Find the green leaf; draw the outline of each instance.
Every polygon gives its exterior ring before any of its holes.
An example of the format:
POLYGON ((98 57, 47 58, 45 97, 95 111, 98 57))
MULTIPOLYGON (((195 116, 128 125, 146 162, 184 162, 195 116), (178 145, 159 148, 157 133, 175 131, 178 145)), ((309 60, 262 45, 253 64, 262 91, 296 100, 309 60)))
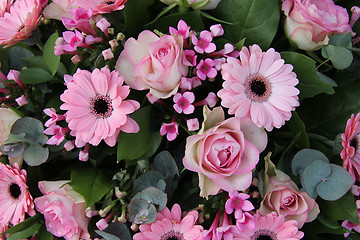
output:
POLYGON ((328 58, 330 59, 332 63, 335 68, 341 70, 346 68, 350 66, 353 60, 353 56, 350 50, 347 49, 347 48, 335 46, 328 44, 330 45, 323 46, 321 52, 323 57, 328 58))
POLYGON ((60 61, 60 56, 56 56, 54 53, 54 51, 55 41, 56 41, 58 37, 58 33, 56 32, 49 37, 44 46, 43 56, 46 64, 50 70, 52 74, 53 77, 57 71, 60 61))
POLYGON ((11 129, 11 133, 17 135, 26 133, 24 137, 37 143, 42 145, 46 143, 48 139, 43 132, 44 130, 43 125, 41 121, 35 118, 29 117, 25 117, 18 119, 13 125, 11 129))
POLYGON ((300 90, 299 96, 300 100, 307 98, 310 98, 318 94, 323 93, 332 94, 335 92, 330 84, 325 83, 319 79, 315 66, 315 61, 302 54, 294 52, 281 52, 281 56, 287 64, 293 65, 294 69, 293 71, 297 74, 297 78, 299 79, 299 83, 296 87, 300 90))
POLYGON ((351 175, 342 167, 335 164, 330 164, 331 169, 331 173, 329 177, 327 177, 324 181, 320 183, 316 186, 316 190, 319 196, 324 199, 329 201, 333 201, 337 200, 346 194, 353 184, 353 180, 351 175))
POLYGON ((138 224, 148 224, 154 221, 155 221, 157 213, 155 206, 144 199, 140 198, 136 198, 134 197, 131 201, 128 206, 129 218, 130 221, 135 223, 138 224))
POLYGON ((10 234, 7 239, 8 240, 12 240, 27 239, 27 238, 32 236, 36 234, 42 225, 41 223, 37 223, 33 225, 26 229, 25 230, 10 234))
POLYGON ((94 231, 106 239, 104 240, 120 240, 118 239, 125 240, 130 240, 132 239, 128 228, 125 224, 118 222, 113 222, 109 224, 109 226, 103 231, 96 230, 94 231))
POLYGON ((360 93, 360 81, 352 82, 348 84, 337 87, 335 95, 320 95, 303 102, 301 106, 296 110, 306 126, 308 132, 314 132, 326 136, 331 139, 333 139, 340 133, 345 131, 346 120, 350 117, 352 113, 358 113, 360 110, 360 103, 359 99, 360 93))
POLYGON ((163 191, 165 190, 166 184, 164 180, 164 177, 160 172, 156 171, 147 171, 139 177, 134 181, 133 190, 134 193, 140 192, 150 186, 155 187, 163 191))
POLYGON ((49 156, 49 150, 47 147, 45 148, 38 144, 34 145, 30 145, 24 150, 23 155, 24 161, 30 166, 38 166, 47 161, 47 160, 49 156))
POLYGON ((147 188, 136 194, 133 198, 134 199, 142 199, 146 200, 149 204, 153 204, 157 206, 158 211, 161 211, 166 206, 167 202, 167 196, 164 192, 157 188, 153 187, 147 187, 147 188))
POLYGON ((42 218, 42 215, 39 213, 37 213, 37 214, 32 217, 31 217, 20 223, 10 228, 6 231, 1 234, 13 233, 20 232, 25 230, 38 223, 39 223, 42 218))
POLYGON ((54 238, 54 236, 49 232, 48 231, 46 227, 46 225, 42 225, 40 229, 39 230, 37 237, 38 240, 53 240, 54 238))
POLYGON ((21 79, 24 84, 37 84, 46 82, 50 81, 52 77, 50 73, 42 68, 28 68, 21 71, 20 76, 21 79))
POLYGON ((23 59, 33 57, 34 55, 31 51, 23 47, 15 46, 14 46, 9 49, 8 54, 10 58, 10 69, 14 69, 21 70, 24 66, 25 68, 25 64, 23 60, 23 59))
POLYGON ((352 45, 351 41, 352 37, 350 32, 346 34, 336 34, 331 36, 329 40, 329 44, 334 45, 332 46, 337 46, 341 47, 350 48, 352 45))
POLYGON ((300 132, 300 136, 297 142, 297 145, 301 148, 309 148, 310 145, 308 137, 306 133, 305 126, 304 124, 298 115, 295 111, 294 112, 293 110, 291 119, 286 124, 291 131, 294 137, 297 133, 298 133, 300 132))
POLYGON ((83 196, 85 200, 87 207, 101 200, 101 198, 107 194, 112 188, 111 182, 113 175, 110 171, 97 168, 80 168, 78 169, 73 169, 71 172, 71 181, 70 185, 72 186, 73 190, 77 192, 83 196))
POLYGON ((359 218, 356 205, 355 203, 355 199, 350 190, 347 194, 346 194, 341 198, 335 201, 326 201, 320 199, 316 201, 319 203, 320 209, 321 214, 330 219, 335 220, 348 220, 358 225, 360 224, 359 222, 359 218))
POLYGON ((143 26, 149 22, 150 18, 150 13, 149 8, 154 2, 154 0, 130 0, 132 1, 127 1, 125 4, 124 12, 125 20, 124 33, 127 38, 131 36, 135 36, 142 30, 143 26))
POLYGON ((154 137, 153 133, 150 129, 150 122, 151 106, 141 108, 130 116, 133 119, 139 124, 140 130, 138 133, 128 133, 120 132, 119 136, 117 148, 117 160, 119 161, 124 159, 127 160, 134 160, 139 158, 146 154, 151 146, 150 142, 151 142, 153 135, 154 137), (137 143, 135 144, 128 144, 130 143, 137 143))
POLYGON ((232 43, 236 43, 246 37, 245 45, 257 44, 261 46, 262 49, 266 50, 274 38, 278 28, 280 16, 280 6, 278 0, 222 0, 214 11, 212 15, 217 18, 229 22, 234 23, 234 25, 222 25, 225 31, 224 38, 229 39, 232 43))

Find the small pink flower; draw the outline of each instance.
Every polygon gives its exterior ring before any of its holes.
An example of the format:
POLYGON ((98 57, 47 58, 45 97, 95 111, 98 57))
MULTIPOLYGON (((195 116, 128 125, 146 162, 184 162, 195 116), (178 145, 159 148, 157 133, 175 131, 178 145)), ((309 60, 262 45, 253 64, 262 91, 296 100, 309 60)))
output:
POLYGON ((16 82, 23 90, 26 90, 26 88, 22 82, 20 76, 20 72, 16 70, 10 70, 8 74, 7 73, 7 78, 8 80, 12 80, 16 82))
POLYGON ((66 151, 70 151, 75 148, 74 141, 67 141, 64 145, 64 147, 66 151))
POLYGON ((207 77, 212 78, 216 77, 217 73, 217 70, 214 68, 215 64, 214 60, 208 58, 204 60, 199 61, 201 62, 196 66, 197 71, 196 72, 197 76, 202 80, 205 80, 206 78, 207 77))
POLYGON ((177 34, 183 36, 185 39, 189 37, 189 34, 190 28, 186 23, 185 21, 181 20, 180 20, 177 25, 177 31, 175 28, 171 27, 169 27, 169 32, 172 36, 172 34, 177 34))
POLYGON ((195 108, 192 104, 194 102, 195 98, 194 94, 191 92, 184 92, 183 94, 179 93, 175 94, 173 98, 173 99, 175 103, 173 106, 176 112, 180 113, 189 114, 193 113, 195 108))
POLYGON ((101 18, 96 24, 96 25, 105 35, 109 40, 109 34, 108 30, 111 25, 107 20, 106 18, 101 18))
POLYGON ((60 121, 65 119, 65 116, 61 115, 62 114, 57 114, 55 109, 53 108, 47 108, 42 111, 48 116, 51 117, 50 119, 46 121, 44 125, 47 127, 51 126, 52 125, 56 124, 57 121, 60 121))
POLYGON ((200 33, 200 35, 199 39, 194 35, 192 35, 192 42, 195 46, 194 48, 196 52, 201 53, 201 54, 205 52, 208 53, 214 52, 216 50, 216 46, 215 43, 212 43, 212 37, 211 32, 205 30, 200 33))
POLYGON ((192 50, 184 50, 183 64, 187 66, 195 66, 196 64, 197 55, 194 54, 196 53, 192 50))
POLYGON ((81 31, 87 35, 92 35, 96 37, 98 35, 90 23, 90 19, 93 13, 91 9, 87 10, 86 10, 82 8, 76 8, 78 9, 73 8, 71 11, 72 19, 65 17, 61 18, 64 25, 67 29, 72 30, 75 28, 79 29, 81 31))
POLYGON ((80 151, 79 154, 79 160, 82 161, 88 161, 89 155, 89 146, 91 145, 87 144, 86 143, 85 149, 80 151))
POLYGON ((102 56, 103 54, 104 60, 106 60, 113 59, 114 57, 114 55, 111 49, 112 48, 108 48, 108 49, 102 51, 102 56))
POLYGON ((222 36, 224 34, 224 30, 221 25, 222 24, 215 24, 217 25, 212 25, 210 28, 211 33, 212 37, 222 36))
POLYGON ((194 106, 198 106, 207 105, 212 108, 215 106, 218 100, 218 98, 217 98, 215 93, 212 92, 211 91, 205 99, 198 102, 194 103, 194 106))
POLYGON ((172 141, 177 137, 178 133, 178 124, 177 126, 176 122, 172 122, 167 124, 165 123, 163 124, 160 129, 160 133, 162 136, 166 134, 167 135, 167 139, 168 141, 172 141))
POLYGON ((28 104, 27 98, 23 95, 19 97, 14 100, 18 103, 19 106, 23 106, 27 104, 28 104))
POLYGON ((351 9, 352 14, 351 17, 349 24, 351 28, 352 27, 353 27, 356 21, 359 19, 360 15, 360 7, 356 6, 353 6, 351 9))
POLYGON ((247 212, 253 210, 254 208, 253 204, 248 200, 245 200, 251 197, 250 196, 250 195, 244 193, 240 193, 237 191, 230 191, 229 194, 229 198, 226 202, 225 206, 225 210, 227 214, 231 214, 234 210, 235 212, 235 219, 241 219, 243 216, 243 211, 247 212))
POLYGON ((71 61, 75 64, 76 64, 82 61, 83 60, 83 56, 82 56, 78 54, 74 55, 71 59, 71 61))
POLYGON ((67 44, 62 45, 63 50, 69 52, 76 51, 77 47, 83 47, 87 45, 83 43, 83 36, 79 31, 75 29, 75 31, 67 31, 63 32, 63 38, 64 40, 67 44))
POLYGON ((199 122, 197 118, 192 118, 194 119, 188 119, 187 122, 187 127, 189 131, 195 131, 199 129, 199 122))
POLYGON ((195 77, 189 78, 183 77, 181 78, 180 87, 183 90, 191 90, 201 85, 201 81, 196 75, 195 77))
POLYGON ((237 228, 241 231, 244 231, 244 229, 254 229, 255 227, 255 221, 253 216, 248 212, 244 212, 241 218, 237 219, 236 220, 236 224, 237 228))
POLYGON ((60 144, 65 138, 65 134, 70 131, 69 130, 68 128, 63 128, 57 125, 53 124, 48 127, 48 128, 44 130, 44 134, 49 135, 53 135, 47 142, 47 144, 52 145, 60 145, 60 144))

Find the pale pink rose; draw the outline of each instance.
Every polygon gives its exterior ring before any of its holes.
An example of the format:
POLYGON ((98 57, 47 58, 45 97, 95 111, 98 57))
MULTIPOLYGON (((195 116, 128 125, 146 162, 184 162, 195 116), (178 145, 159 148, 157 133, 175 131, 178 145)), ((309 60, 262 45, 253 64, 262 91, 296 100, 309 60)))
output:
POLYGON ((349 24, 349 17, 346 9, 334 4, 333 0, 285 0, 282 5, 282 9, 286 16, 284 24, 285 32, 292 42, 296 44, 300 49, 312 51, 318 49, 327 44, 331 35, 351 31, 349 24))
POLYGON ((47 19, 55 19, 60 20, 63 18, 61 17, 66 17, 72 19, 71 10, 73 8, 78 8, 75 4, 75 0, 54 0, 44 9, 43 14, 47 19))
MULTIPOLYGON (((12 110, 8 108, 0 108, 0 145, 8 139, 8 136, 10 133, 11 128, 14 122, 20 118, 20 117, 17 113, 12 110)), ((0 154, 1 156, 1 151, 0 154)))
POLYGON ((126 41, 124 49, 121 53, 117 61, 115 68, 124 78, 126 83, 132 88, 139 90, 149 89, 151 94, 157 98, 165 99, 175 94, 178 90, 181 78, 187 75, 188 71, 188 67, 183 64, 183 37, 179 35, 163 35, 162 37, 158 37, 155 33, 145 30, 139 34, 138 39, 131 38, 126 41))
POLYGON ((314 199, 310 198, 308 194, 299 190, 296 184, 292 181, 290 177, 284 173, 276 169, 276 176, 270 177, 268 183, 264 187, 264 192, 265 196, 258 211, 264 216, 270 213, 275 211, 280 215, 284 216, 286 221, 293 220, 297 221, 297 227, 300 228, 304 225, 305 222, 310 222, 314 220, 317 216, 320 210, 318 205, 314 199))
POLYGON ((72 189, 70 185, 68 185, 69 181, 41 181, 39 184, 39 189, 44 195, 35 199, 34 201, 37 209, 40 213, 44 215, 46 227, 48 231, 57 237, 63 237, 67 240, 90 239, 90 237, 87 228, 90 218, 87 218, 85 214, 86 206, 84 198, 72 189))
POLYGON ((204 121, 200 130, 197 135, 188 136, 186 143, 185 156, 183 159, 183 163, 186 168, 199 174, 199 178, 200 196, 207 198, 208 196, 217 194, 221 189, 229 192, 235 190, 241 191, 246 189, 250 186, 252 179, 252 172, 259 160, 259 153, 265 149, 267 142, 267 135, 264 129, 256 127, 248 118, 241 119, 235 117, 224 120, 224 113, 221 107, 217 107, 211 112, 206 105, 204 108, 204 121))
POLYGON ((215 9, 221 0, 206 0, 208 1, 200 0, 188 0, 189 3, 192 8, 196 10, 198 9, 201 10, 210 10, 215 9), (203 4, 198 5, 201 1, 203 4))

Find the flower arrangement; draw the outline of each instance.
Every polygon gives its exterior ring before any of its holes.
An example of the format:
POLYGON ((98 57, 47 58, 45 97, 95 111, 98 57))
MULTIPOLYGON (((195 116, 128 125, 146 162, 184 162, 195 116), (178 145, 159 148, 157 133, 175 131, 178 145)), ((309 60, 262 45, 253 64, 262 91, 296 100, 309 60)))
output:
POLYGON ((360 239, 360 74, 359 70, 360 8, 350 1, 316 0, 113 0, 9 0, 0 2, 0 102, 0 187, 0 239, 28 239, 182 240, 219 240, 360 239))

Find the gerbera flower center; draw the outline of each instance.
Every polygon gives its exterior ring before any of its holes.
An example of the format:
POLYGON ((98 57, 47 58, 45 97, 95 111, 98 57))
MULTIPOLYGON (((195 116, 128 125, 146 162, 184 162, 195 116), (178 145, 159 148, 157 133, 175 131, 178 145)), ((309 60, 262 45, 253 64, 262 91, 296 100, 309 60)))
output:
POLYGON ((106 118, 111 116, 113 110, 112 101, 110 97, 101 95, 97 95, 96 97, 91 100, 91 110, 93 114, 100 118, 106 118))
POLYGON ((248 98, 251 100, 259 102, 266 101, 268 98, 271 92, 271 87, 269 82, 266 78, 256 75, 254 76, 250 76, 245 82, 245 92, 248 98))
POLYGON ((273 232, 267 229, 261 229, 257 231, 256 231, 254 235, 249 239, 251 240, 278 240, 276 236, 276 233, 273 232))
POLYGON ((160 240, 184 240, 184 237, 182 233, 176 232, 173 230, 170 231, 161 236, 160 240))
POLYGON ((350 146, 354 148, 356 153, 358 142, 358 140, 355 136, 352 140, 351 138, 350 145, 350 146))
POLYGON ((21 193, 21 189, 19 185, 15 183, 11 183, 9 187, 9 192, 11 196, 12 197, 16 200, 17 199, 20 197, 21 193))

